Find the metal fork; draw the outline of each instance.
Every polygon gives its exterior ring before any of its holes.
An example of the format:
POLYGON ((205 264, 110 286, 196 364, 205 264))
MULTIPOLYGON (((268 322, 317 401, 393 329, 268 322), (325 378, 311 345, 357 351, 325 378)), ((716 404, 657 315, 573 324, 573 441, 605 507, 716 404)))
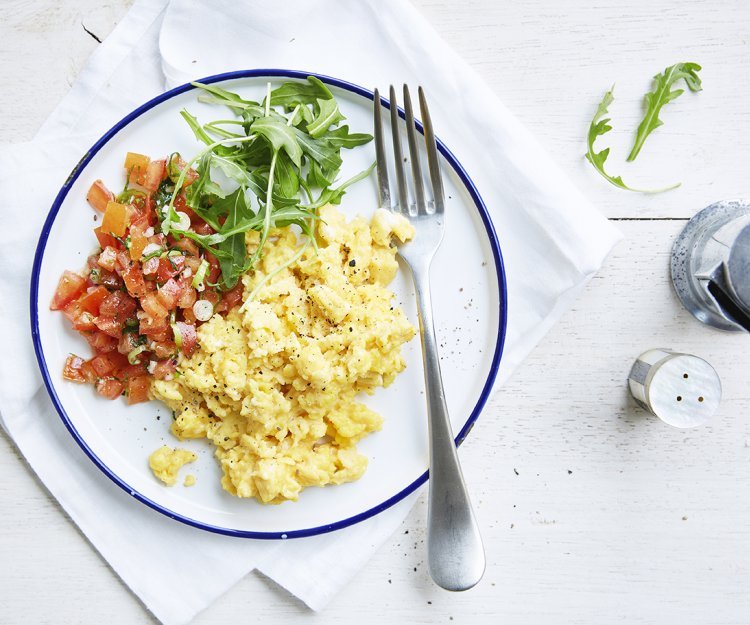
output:
POLYGON ((417 233, 413 241, 399 246, 399 254, 411 269, 417 296, 428 414, 430 469, 428 508, 428 560, 430 575, 440 587, 453 591, 466 590, 478 583, 485 571, 485 555, 479 530, 463 478, 457 454, 445 399, 434 327, 430 293, 429 270, 433 257, 443 238, 445 201, 436 140, 423 89, 418 90, 433 201, 426 201, 419 156, 416 126, 408 87, 404 85, 404 109, 411 168, 414 203, 410 204, 401 144, 400 125, 395 89, 390 87, 390 113, 397 193, 395 203, 391 198, 379 91, 374 91, 374 126, 380 206, 408 217, 414 225, 417 233))

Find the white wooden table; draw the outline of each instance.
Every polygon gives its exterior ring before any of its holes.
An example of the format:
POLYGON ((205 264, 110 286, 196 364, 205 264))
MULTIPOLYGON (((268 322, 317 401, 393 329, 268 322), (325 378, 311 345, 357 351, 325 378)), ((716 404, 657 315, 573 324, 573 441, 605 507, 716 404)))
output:
MULTIPOLYGON (((712 201, 750 195, 747 156, 750 152, 750 5, 743 2, 625 0, 496 2, 492 0, 417 0, 417 5, 451 45, 479 71, 514 113, 529 126, 576 183, 627 236, 580 299, 488 406, 460 453, 486 541, 488 566, 484 582, 466 594, 448 594, 432 585, 424 563, 425 501, 417 505, 403 526, 324 613, 314 614, 283 590, 253 573, 196 619, 196 624, 248 622, 399 623, 619 623, 746 624, 750 619, 750 433, 747 371, 750 337, 715 332, 698 324, 679 304, 669 284, 667 252, 688 217, 712 201), (634 406, 624 383, 631 363, 640 352, 659 345, 697 354, 713 363, 723 380, 724 400, 712 424, 690 431, 671 429, 634 406), (680 60, 702 63, 705 92, 685 95, 663 111, 665 126, 654 133, 634 166, 623 160, 651 75, 680 60), (588 122, 603 91, 617 82, 610 170, 635 185, 684 182, 682 189, 649 197, 620 191, 600 179, 582 159, 588 122)), ((85 623, 130 624, 154 621, 49 496, 6 436, 0 436, 0 624, 85 623)), ((89 54, 125 13, 130 0, 11 0, 3 4, 0 25, 0 130, 4 143, 29 139, 68 89, 89 54)))

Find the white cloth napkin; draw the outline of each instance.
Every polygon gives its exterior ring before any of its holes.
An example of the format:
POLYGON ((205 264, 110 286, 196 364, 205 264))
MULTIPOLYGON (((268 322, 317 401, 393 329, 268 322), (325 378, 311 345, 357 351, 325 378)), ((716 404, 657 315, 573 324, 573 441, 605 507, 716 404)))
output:
POLYGON ((508 279, 509 323, 500 381, 507 377, 571 303, 621 236, 581 195, 469 66, 453 53, 412 6, 404 0, 245 0, 172 0, 140 0, 90 58, 70 92, 29 143, 0 147, 0 288, 5 296, 0 299, 0 335, 9 358, 0 359, 0 421, 37 474, 105 559, 154 614, 166 625, 184 624, 255 567, 318 610, 323 607, 398 527, 414 502, 415 494, 375 518, 332 534, 284 542, 257 541, 216 536, 172 521, 133 501, 94 467, 68 434, 47 397, 33 355, 28 322, 28 293, 33 251, 46 212, 68 172, 94 140, 131 109, 170 86, 213 73, 250 68, 291 68, 333 75, 360 84, 384 88, 393 83, 423 84, 428 92, 435 124, 442 137, 470 172, 489 208, 503 248, 508 279))

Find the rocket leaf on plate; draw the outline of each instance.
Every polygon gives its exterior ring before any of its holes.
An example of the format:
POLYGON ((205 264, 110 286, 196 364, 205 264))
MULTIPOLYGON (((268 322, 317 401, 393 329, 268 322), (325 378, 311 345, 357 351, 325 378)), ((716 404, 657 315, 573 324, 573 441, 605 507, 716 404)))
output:
POLYGON ((287 82, 268 92, 262 103, 252 101, 216 86, 192 83, 201 90, 199 101, 228 106, 234 117, 202 123, 185 109, 180 113, 196 137, 205 147, 180 169, 177 165, 182 159, 169 160, 170 181, 159 193, 158 209, 162 217, 161 228, 163 233, 190 238, 215 256, 221 268, 220 288, 226 289, 234 287, 243 273, 251 269, 260 256, 271 229, 295 225, 309 238, 308 244, 315 246, 312 224, 318 217, 317 210, 326 203, 339 203, 347 188, 371 173, 372 166, 333 188, 342 166, 341 149, 350 149, 373 140, 371 134, 349 133, 349 126, 338 126, 345 119, 331 91, 317 78, 311 76, 305 81, 287 82), (174 207, 176 196, 185 187, 187 205, 215 231, 206 235, 178 228, 179 217, 174 207), (254 229, 260 233, 259 243, 253 254, 248 254, 244 234, 254 229), (191 167, 198 173, 193 182, 185 183, 191 167))

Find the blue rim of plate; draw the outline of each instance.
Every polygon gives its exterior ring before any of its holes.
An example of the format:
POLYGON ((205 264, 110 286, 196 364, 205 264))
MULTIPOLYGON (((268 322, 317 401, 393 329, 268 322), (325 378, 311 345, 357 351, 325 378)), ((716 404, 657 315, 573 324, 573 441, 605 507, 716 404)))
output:
MULTIPOLYGON (((169 90, 138 107, 118 122, 91 147, 73 169, 58 193, 43 226, 35 254, 30 287, 30 309, 32 341, 44 383, 54 405, 66 428, 84 452, 101 471, 128 494, 159 513, 196 528, 229 536, 259 539, 281 539, 305 537, 331 532, 355 524, 378 514, 400 501, 428 480, 428 470, 398 493, 381 503, 363 512, 337 522, 300 530, 265 532, 240 530, 211 525, 176 513, 155 502, 132 488, 109 468, 93 451, 78 432, 68 416, 55 390, 43 352, 39 331, 38 301, 40 269, 50 231, 61 206, 74 182, 92 159, 117 133, 150 109, 178 95, 197 88, 188 83, 169 90)), ((437 139, 438 150, 451 166, 467 190, 479 213, 489 239, 496 271, 500 310, 497 339, 489 373, 479 398, 468 420, 454 439, 459 446, 473 427, 489 396, 497 376, 504 345, 507 323, 507 290, 503 260, 498 239, 485 204, 472 180, 461 164, 441 140, 437 139)), ((213 75, 199 80, 203 83, 213 83, 246 78, 280 77, 303 80, 312 75, 330 85, 374 101, 374 93, 356 84, 317 73, 282 69, 256 69, 235 71, 213 75)), ((390 109, 390 102, 381 96, 381 104, 390 109)), ((405 118, 404 109, 398 107, 400 118, 405 118)), ((419 131, 424 132, 421 123, 416 122, 419 131)))

